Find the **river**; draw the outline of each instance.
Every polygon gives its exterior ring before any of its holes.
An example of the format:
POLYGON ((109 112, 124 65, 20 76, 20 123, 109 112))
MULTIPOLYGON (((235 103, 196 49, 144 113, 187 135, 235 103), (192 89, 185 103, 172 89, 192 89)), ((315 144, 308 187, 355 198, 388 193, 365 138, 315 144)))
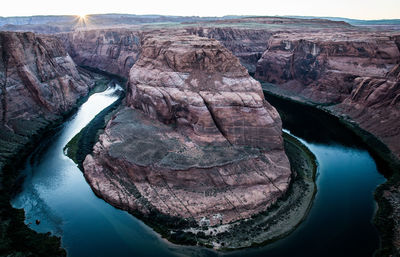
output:
POLYGON ((75 163, 63 154, 63 147, 101 111, 119 98, 115 93, 117 86, 100 93, 93 94, 63 126, 52 138, 44 141, 28 159, 22 173, 25 177, 21 192, 11 201, 14 208, 24 208, 26 215, 26 223, 33 229, 39 232, 49 232, 62 237, 62 244, 70 257, 93 256, 99 257, 106 256, 206 256, 311 256, 371 256, 379 242, 376 230, 371 223, 376 206, 373 196, 374 189, 386 179, 378 172, 376 163, 366 149, 351 132, 342 127, 339 123, 322 113, 272 97, 267 97, 269 101, 278 108, 281 113, 285 130, 299 139, 315 154, 319 164, 316 183, 318 190, 310 213, 295 231, 285 238, 263 247, 242 250, 222 254, 209 249, 194 247, 178 246, 168 243, 142 222, 126 212, 117 209, 95 196, 75 163), (36 225, 35 220, 40 220, 40 224, 36 225))

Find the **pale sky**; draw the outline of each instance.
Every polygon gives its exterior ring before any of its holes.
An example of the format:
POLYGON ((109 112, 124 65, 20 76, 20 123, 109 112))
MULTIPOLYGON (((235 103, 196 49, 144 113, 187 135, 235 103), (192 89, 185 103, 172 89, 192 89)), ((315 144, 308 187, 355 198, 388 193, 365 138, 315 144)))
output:
POLYGON ((267 16, 279 15, 323 16, 353 18, 358 19, 400 19, 400 0, 271 0, 226 0, 222 1, 214 0, 181 1, 175 0, 101 0, 92 1, 82 0, 2 0, 0 11, 0 16, 24 16, 37 15, 86 14, 109 13, 150 14, 189 16, 213 16, 236 15, 269 15, 267 16))

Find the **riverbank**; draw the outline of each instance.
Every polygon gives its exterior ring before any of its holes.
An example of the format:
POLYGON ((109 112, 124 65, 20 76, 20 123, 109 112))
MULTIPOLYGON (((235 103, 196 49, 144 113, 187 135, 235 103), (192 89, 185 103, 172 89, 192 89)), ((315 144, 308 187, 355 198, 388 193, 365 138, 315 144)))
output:
POLYGON ((304 145, 298 140, 289 134, 284 133, 284 143, 285 151, 290 161, 292 172, 292 182, 287 193, 267 210, 251 218, 229 224, 219 226, 204 228, 205 227, 187 229, 185 232, 190 232, 195 235, 199 245, 205 246, 224 251, 229 251, 251 247, 266 245, 282 238, 288 235, 297 228, 302 221, 306 218, 310 209, 317 190, 315 182, 315 178, 317 169, 317 162, 313 153, 304 145))
MULTIPOLYGON (((98 141, 98 137, 102 132, 105 127, 106 123, 111 117, 113 113, 117 110, 121 103, 124 98, 125 94, 123 91, 118 91, 119 96, 118 100, 102 111, 98 114, 96 116, 90 123, 71 139, 71 140, 64 148, 64 154, 70 158, 78 165, 79 169, 83 170, 82 164, 86 156, 92 152, 94 144, 98 141)), ((98 91, 94 93, 102 92, 102 91, 98 91)), ((105 87, 103 91, 104 91, 107 87, 105 87)))
POLYGON ((317 162, 313 153, 304 145, 298 140, 289 134, 284 133, 284 143, 285 151, 290 161, 292 172, 292 182, 287 193, 267 210, 251 218, 225 225, 206 228, 189 229, 193 234, 197 235, 199 244, 207 247, 211 247, 219 250, 228 251, 250 247, 266 245, 286 236, 296 229, 299 225, 307 216, 310 209, 317 190, 315 182, 315 178, 317 169, 317 162))
POLYGON ((0 229, 0 256, 66 256, 66 251, 61 246, 61 238, 50 235, 50 233, 42 234, 30 229, 24 222, 26 217, 23 209, 15 209, 11 206, 10 201, 13 197, 19 191, 24 179, 20 177, 20 171, 25 163, 28 156, 32 153, 39 143, 53 136, 60 128, 63 123, 75 113, 79 106, 87 100, 90 94, 101 89, 108 84, 108 79, 102 75, 91 73, 95 81, 95 85, 90 91, 88 95, 78 100, 75 107, 68 112, 61 115, 54 120, 43 122, 39 122, 37 126, 32 127, 28 140, 25 140, 15 147, 16 152, 10 153, 9 158, 2 163, 3 167, 0 171, 0 218, 1 222, 0 229))
POLYGON ((334 105, 321 105, 282 89, 270 83, 262 83, 264 95, 292 102, 315 109, 322 112, 335 119, 351 131, 360 139, 369 151, 372 156, 377 160, 377 165, 379 169, 388 180, 388 181, 377 188, 374 195, 379 207, 374 218, 374 223, 378 230, 380 235, 380 247, 375 254, 377 256, 388 256, 399 251, 400 243, 400 233, 395 231, 400 231, 400 197, 398 193, 400 186, 400 177, 399 173, 400 167, 399 161, 386 145, 375 136, 359 127, 357 123, 352 120, 347 116, 341 114, 335 113, 334 105))
MULTIPOLYGON (((283 198, 277 202, 266 211, 251 218, 228 224, 212 226, 198 226, 192 222, 164 215, 155 211, 146 216, 136 213, 131 213, 142 220, 169 241, 177 244, 190 245, 198 245, 221 250, 231 250, 261 245, 269 243, 285 236, 291 232, 303 221, 311 207, 314 196, 316 192, 315 175, 317 169, 315 156, 299 141, 285 132, 284 138, 285 146, 285 150, 289 158, 293 171, 292 183, 289 190, 283 198)), ((72 149, 82 149, 91 144, 90 136, 97 135, 96 128, 103 129, 97 124, 105 124, 110 116, 109 111, 104 110, 76 136, 66 145, 66 154, 76 162, 80 166, 86 154, 80 153, 72 149)))

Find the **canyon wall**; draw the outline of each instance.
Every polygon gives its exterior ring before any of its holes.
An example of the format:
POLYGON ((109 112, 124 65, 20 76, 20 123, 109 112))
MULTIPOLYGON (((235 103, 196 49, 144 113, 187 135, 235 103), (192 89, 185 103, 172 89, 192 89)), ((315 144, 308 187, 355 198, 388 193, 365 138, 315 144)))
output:
POLYGON ((268 46, 268 41, 273 32, 268 30, 222 27, 212 28, 214 27, 194 27, 192 28, 187 28, 187 30, 190 34, 194 34, 202 37, 206 37, 216 39, 235 55, 240 61, 243 66, 247 69, 250 74, 254 74, 256 70, 256 64, 268 46))
POLYGON ((63 42, 66 49, 75 62, 79 65, 87 66, 111 73, 121 75, 119 76, 127 77, 131 68, 138 58, 140 51, 140 32, 135 30, 117 29, 102 29, 98 30, 94 30, 80 31, 62 34, 57 35, 63 42))
MULTIPOLYGON (((132 70, 128 90, 128 104, 132 108, 126 108, 116 115, 109 124, 94 152, 86 161, 86 176, 96 192, 113 204, 125 209, 150 213, 157 207, 159 212, 188 217, 208 221, 212 224, 234 220, 249 214, 245 209, 250 207, 260 211, 256 204, 275 197, 249 199, 237 187, 246 187, 259 181, 259 176, 252 172, 253 179, 249 179, 238 172, 239 168, 246 171, 249 166, 258 174, 261 169, 269 169, 259 162, 255 169, 253 157, 261 155, 252 152, 227 150, 226 145, 257 143, 249 134, 258 133, 252 126, 242 128, 239 121, 229 121, 230 108, 214 105, 217 101, 229 105, 242 105, 245 101, 225 93, 217 99, 215 95, 201 94, 186 82, 190 78, 200 81, 200 85, 215 85, 219 78, 205 76, 196 69, 185 67, 186 63, 172 51, 157 52, 169 47, 151 47, 146 38, 146 29, 134 29, 131 33, 137 35, 137 41, 129 41, 131 46, 120 47, 122 38, 126 33, 119 30, 122 35, 104 38, 105 31, 94 36, 94 32, 80 32, 94 37, 85 43, 86 36, 78 36, 79 40, 73 40, 72 32, 68 37, 75 60, 81 64, 92 66, 128 77, 130 65, 138 62, 132 70), (127 56, 123 50, 112 56, 113 49, 124 49, 133 52, 128 66, 123 63, 127 56), (214 209, 199 193, 223 203, 214 209), (145 58, 140 61, 142 43, 147 44, 145 58), (181 184, 183 180, 195 190, 189 193, 181 184), (122 158, 121 152, 127 152, 133 161, 122 158), (233 163, 228 163, 221 156, 221 150, 233 163), (229 176, 229 181, 235 181, 237 188, 231 183, 226 184, 225 175, 229 176), (116 179, 110 179, 116 175, 118 167, 123 167, 116 179), (132 147, 135 142, 145 147, 139 149, 132 147), (212 148, 203 148, 203 144, 212 142, 212 148), (209 159, 209 162, 200 162, 199 157, 209 159), (194 149, 198 156, 187 154, 194 149), (191 147, 186 147, 188 134, 191 147), (223 168, 215 169, 220 163, 224 163, 223 168), (206 168, 210 170, 206 177, 203 172, 206 168), (190 199, 197 199, 199 207, 190 199), (78 51, 82 47, 87 47, 86 51, 78 51), (175 89, 182 86, 184 91, 175 89), (138 123, 147 124, 143 128, 138 123), (211 191, 211 183, 216 189, 211 191), (103 61, 108 65, 100 66, 103 61), (121 135, 129 133, 127 138, 121 135), (176 141, 185 143, 176 145, 176 141), (173 71, 166 72, 166 67, 173 71), (172 206, 166 205, 167 200, 172 206)), ((354 27, 342 22, 277 18, 251 18, 186 25, 180 28, 188 34, 215 39, 237 56, 244 67, 259 80, 277 84, 285 94, 300 96, 307 101, 311 101, 352 120, 362 128, 376 136, 389 147, 396 157, 400 158, 399 56, 400 36, 394 32, 387 32, 354 27)), ((200 50, 193 60, 204 59, 200 50)), ((394 197, 392 206, 398 206, 398 198, 394 197)), ((237 119, 240 115, 240 108, 234 112, 237 119)), ((237 73, 243 75, 242 69, 235 69, 237 73)), ((279 195, 270 190, 267 194, 279 195)), ((170 29, 172 35, 176 30, 170 29)), ((158 44, 155 38, 152 43, 158 44)), ((251 118, 246 124, 252 123, 251 118)))
MULTIPOLYGON (((140 42, 143 29, 109 29, 87 30, 58 34, 65 46, 71 56, 77 64, 89 66, 112 73, 127 77, 130 69, 137 60, 141 50, 140 42)), ((270 36, 271 32, 264 30, 252 30, 236 28, 189 27, 185 29, 188 33, 204 37, 213 38, 219 41, 238 58, 243 66, 252 74, 255 72, 257 62, 267 47, 267 43, 270 36)))
POLYGON ((399 159, 400 155, 400 134, 399 71, 400 55, 398 38, 391 33, 348 32, 328 34, 322 33, 294 34, 287 33, 275 35, 271 38, 268 48, 258 62, 255 77, 261 80, 279 85, 279 87, 306 98, 318 104, 331 105, 330 109, 336 113, 348 116, 364 129, 380 138, 399 159))
POLYGON ((52 122, 75 107, 78 99, 87 94, 90 87, 94 84, 90 75, 78 69, 73 61, 64 48, 60 41, 52 37, 40 36, 30 33, 0 32, 0 81, 1 85, 0 124, 0 144, 1 148, 0 155, 0 170, 6 161, 20 151, 31 139, 35 135, 52 122))
MULTIPOLYGON (((269 42, 271 35, 282 33, 288 30, 298 34, 306 28, 311 31, 323 31, 327 33, 339 30, 348 30, 352 28, 348 23, 335 21, 312 19, 300 19, 269 17, 260 18, 224 19, 218 21, 202 22, 196 23, 192 22, 188 23, 176 24, 174 28, 170 28, 171 32, 178 30, 184 30, 188 33, 202 37, 206 37, 218 40, 239 59, 241 63, 251 74, 255 74, 257 62, 268 47, 269 42)), ((110 29, 94 29, 80 30, 68 33, 56 34, 61 37, 68 51, 76 63, 98 68, 113 73, 128 77, 129 69, 137 59, 140 52, 140 45, 141 33, 152 30, 156 28, 165 29, 162 25, 159 26, 139 26, 128 28, 119 27, 110 29)))
POLYGON ((216 40, 190 35, 183 31, 154 31, 143 34, 141 55, 131 70, 127 90, 126 107, 113 116, 94 148, 93 154, 87 156, 84 162, 84 174, 96 193, 114 205, 132 212, 150 216, 154 212, 169 216, 195 220, 199 224, 222 224, 249 217, 265 210, 287 191, 290 179, 289 163, 283 149, 280 118, 275 109, 264 100, 260 84, 249 76, 246 70, 234 56, 216 40))
MULTIPOLYGON (((364 129, 379 137, 396 156, 400 158, 400 115, 399 90, 400 36, 394 32, 383 32, 357 28, 343 22, 278 18, 247 18, 227 21, 204 22, 197 24, 183 24, 167 31, 144 28, 127 29, 121 28, 76 31, 57 35, 58 39, 26 33, 0 33, 0 68, 1 94, 0 161, 1 165, 46 126, 73 108, 78 98, 85 94, 93 84, 90 76, 75 66, 74 62, 129 78, 126 105, 110 121, 91 155, 85 159, 85 175, 95 192, 114 205, 127 210, 144 214, 159 213, 196 220, 200 224, 218 224, 249 217, 264 210, 285 193, 290 181, 289 164, 282 147, 281 122, 277 112, 263 98, 260 84, 249 77, 246 69, 258 79, 276 84, 285 90, 328 108, 335 113, 349 117, 364 129), (238 57, 240 62, 228 50, 238 57)), ((399 201, 397 195, 393 201, 395 206, 399 201)))

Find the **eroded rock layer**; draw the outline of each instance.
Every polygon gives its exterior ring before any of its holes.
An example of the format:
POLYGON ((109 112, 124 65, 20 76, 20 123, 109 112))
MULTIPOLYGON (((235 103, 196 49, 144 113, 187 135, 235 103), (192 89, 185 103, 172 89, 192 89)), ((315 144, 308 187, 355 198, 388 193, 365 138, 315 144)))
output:
POLYGON ((68 52, 77 64, 87 66, 111 73, 121 75, 119 76, 127 77, 131 68, 136 61, 140 51, 140 33, 135 30, 128 30, 120 28, 121 29, 110 29, 88 30, 62 34, 58 35, 63 42, 68 52))
POLYGON ((217 27, 218 28, 210 27, 194 27, 186 29, 189 33, 218 40, 222 44, 237 57, 238 57, 242 65, 247 69, 249 73, 254 74, 256 70, 256 64, 264 52, 267 48, 269 39, 273 32, 269 30, 245 28, 217 27))
POLYGON ((54 38, 45 36, 38 36, 32 33, 0 32, 0 90, 1 94, 0 115, 0 161, 1 165, 21 149, 37 133, 51 122, 59 118, 63 114, 74 108, 77 100, 88 93, 89 88, 94 84, 89 75, 78 69, 62 45, 60 41, 54 38))
POLYGON ((145 33, 141 42, 142 48, 140 57, 130 72, 126 102, 128 106, 118 112, 110 121, 91 155, 87 156, 84 163, 85 175, 95 191, 109 202, 124 209, 145 214, 155 211, 174 217, 191 218, 200 223, 213 224, 226 223, 249 217, 266 209, 287 191, 290 180, 289 162, 284 152, 281 134, 281 121, 277 111, 264 100, 260 84, 249 76, 246 70, 235 57, 216 40, 190 35, 183 31, 174 33, 161 31, 145 33))
POLYGON ((400 104, 398 99, 400 90, 399 81, 399 68, 400 58, 399 45, 396 37, 391 34, 379 33, 357 32, 348 32, 336 33, 282 34, 276 35, 271 38, 268 48, 258 62, 257 66, 256 77, 262 80, 280 85, 280 87, 305 97, 316 103, 327 105, 336 113, 347 115, 364 129, 375 135, 385 143, 398 158, 400 157, 400 104))

